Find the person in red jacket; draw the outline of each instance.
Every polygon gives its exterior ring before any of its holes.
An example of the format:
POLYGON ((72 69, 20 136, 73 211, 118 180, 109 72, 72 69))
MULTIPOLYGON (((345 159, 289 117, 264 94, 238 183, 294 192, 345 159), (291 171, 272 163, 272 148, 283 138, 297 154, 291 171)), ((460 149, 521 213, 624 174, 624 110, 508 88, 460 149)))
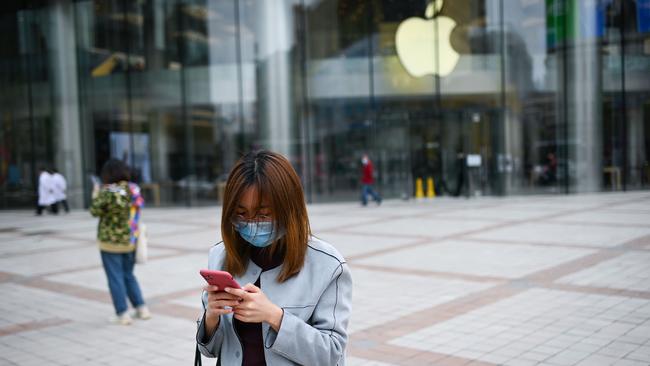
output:
POLYGON ((361 197, 361 202, 363 206, 367 206, 367 197, 369 193, 375 201, 376 201, 377 205, 381 204, 382 199, 380 196, 372 187, 374 183, 374 167, 367 154, 364 154, 362 158, 362 173, 361 182, 362 186, 361 197))

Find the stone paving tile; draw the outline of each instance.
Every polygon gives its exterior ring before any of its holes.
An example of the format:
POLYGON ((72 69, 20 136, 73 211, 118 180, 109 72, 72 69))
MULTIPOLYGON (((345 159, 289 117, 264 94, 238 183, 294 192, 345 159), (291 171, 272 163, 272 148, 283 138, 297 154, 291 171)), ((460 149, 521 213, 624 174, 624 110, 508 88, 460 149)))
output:
POLYGON ((635 225, 648 227, 650 224, 650 212, 646 213, 635 213, 615 211, 591 211, 589 212, 583 212, 572 214, 562 216, 562 217, 551 219, 548 221, 559 222, 567 222, 590 223, 597 224, 620 225, 635 225))
MULTIPOLYGON (((145 298, 153 296, 159 296, 183 290, 203 288, 204 281, 199 274, 199 269, 207 267, 207 255, 193 254, 186 254, 158 260, 150 261, 144 265, 136 265, 135 272, 142 289, 145 298)), ((98 290, 106 290, 107 284, 104 269, 100 268, 53 276, 48 279, 57 282, 66 283, 98 290)))
POLYGON ((351 269, 354 283, 353 312, 349 327, 350 333, 369 328, 420 310, 455 299, 464 295, 490 287, 493 284, 485 283, 478 283, 456 280, 444 280, 419 276, 414 276, 358 269, 353 266, 351 269))
POLYGON ((609 356, 620 360, 650 342, 650 332, 645 333, 650 322, 650 301, 615 296, 587 295, 554 290, 532 289, 517 295, 389 342, 394 345, 457 355, 463 357, 475 356, 477 351, 483 353, 478 360, 507 365, 517 364, 511 360, 526 360, 561 365, 573 365, 592 355, 609 356), (645 315, 645 319, 640 318, 634 323, 624 321, 625 316, 634 312, 645 315), (589 344, 594 338, 602 341, 599 348, 579 348, 585 344, 589 344), (635 342, 622 341, 623 336, 638 331, 635 342))
POLYGON ((170 365, 189 364, 194 357, 194 334, 196 326, 195 322, 179 320, 171 317, 157 316, 146 322, 139 321, 130 326, 100 326, 93 324, 75 323, 47 329, 3 337, 1 343, 16 351, 9 353, 3 353, 1 357, 7 362, 20 364, 45 363, 59 365, 78 365, 82 364, 103 365, 122 365, 125 359, 133 360, 143 365, 170 365))
POLYGON ((348 357, 346 360, 346 365, 351 366, 396 366, 392 364, 376 361, 364 359, 356 357, 348 357))
POLYGON ((367 253, 371 253, 392 248, 399 248, 408 244, 414 243, 414 240, 410 238, 389 237, 378 235, 364 235, 329 232, 324 232, 321 234, 315 234, 320 238, 327 241, 336 247, 344 256, 348 261, 351 257, 362 256, 367 253))
MULTIPOLYGON (((2 302, 0 302, 0 329, 15 324, 20 324, 51 319, 68 319, 84 323, 103 324, 113 312, 111 305, 90 301, 43 290, 25 287, 17 284, 6 283, 0 285, 0 294, 2 294, 2 302)), ((1 343, 5 338, 0 338, 1 343)))
POLYGON ((31 222, 31 225, 26 225, 21 228, 21 232, 28 233, 34 231, 48 231, 52 230, 59 231, 62 223, 65 223, 67 231, 85 231, 96 232, 98 225, 97 219, 88 219, 80 217, 76 218, 68 218, 64 216, 51 219, 46 222, 38 221, 38 218, 34 219, 35 221, 31 222))
POLYGON ((434 238, 438 238, 469 231, 482 229, 495 225, 494 221, 466 220, 458 219, 456 220, 436 218, 402 218, 404 219, 387 220, 379 223, 360 225, 350 228, 348 228, 344 231, 371 235, 392 234, 400 233, 405 236, 420 236, 434 238))
POLYGON ((81 248, 71 248, 58 251, 34 253, 28 256, 20 256, 0 258, 0 270, 7 272, 24 275, 36 275, 67 270, 71 270, 81 266, 96 265, 101 265, 100 253, 97 248, 88 246, 81 248))
POLYGON ((627 203, 623 204, 619 204, 613 207, 606 209, 609 210, 623 210, 638 211, 646 213, 650 211, 650 207, 648 205, 648 200, 650 198, 647 194, 645 195, 640 195, 639 199, 634 202, 627 203))
MULTIPOLYGON (((650 295, 647 278, 650 226, 644 225, 650 212, 650 192, 557 196, 485 197, 470 200, 447 198, 417 201, 388 200, 379 206, 362 207, 356 202, 308 205, 314 233, 333 243, 349 260, 354 280, 353 310, 350 327, 348 365, 387 366, 393 365, 550 366, 575 365, 649 365, 650 359, 650 295)), ((194 355, 195 318, 201 313, 200 294, 203 283, 197 272, 207 264, 207 252, 219 234, 220 206, 193 208, 147 208, 143 216, 149 227, 151 260, 147 265, 136 267, 136 271, 155 318, 126 327, 107 324, 113 311, 95 242, 97 220, 81 209, 67 215, 34 217, 31 211, 0 211, 0 365, 177 365, 190 363, 194 355)), ((205 365, 215 362, 204 358, 205 365)))
POLYGON ((567 206, 590 207, 596 207, 606 209, 622 206, 635 205, 644 200, 650 200, 650 193, 639 191, 634 193, 620 192, 607 192, 587 193, 576 195, 548 195, 540 196, 533 200, 526 196, 521 196, 509 198, 508 201, 512 201, 513 204, 525 206, 540 206, 563 207, 567 206))
POLYGON ((20 232, 18 228, 12 227, 4 227, 0 226, 0 239, 4 241, 5 240, 9 238, 12 238, 20 234, 20 232))
MULTIPOLYGON (((410 217, 425 216, 431 214, 448 212, 461 209, 468 207, 477 208, 477 202, 469 203, 445 197, 433 200, 419 200, 404 201, 388 200, 383 202, 381 206, 376 206, 372 201, 368 206, 364 207, 357 203, 335 203, 308 205, 308 211, 314 218, 318 219, 324 217, 344 215, 348 216, 376 218, 389 217, 410 217)), ((492 200, 486 197, 478 206, 487 205, 491 204, 492 200)))
POLYGON ((212 246, 222 241, 220 230, 215 228, 208 229, 193 230, 188 232, 183 231, 165 234, 154 232, 149 233, 149 243, 153 246, 184 249, 196 251, 201 251, 207 254, 212 246))
POLYGON ((20 228, 20 232, 29 234, 34 232, 47 231, 59 231, 63 223, 68 231, 89 231, 93 232, 97 230, 97 221, 77 216, 75 217, 68 217, 64 215, 59 216, 54 216, 41 218, 39 217, 33 217, 25 221, 19 221, 17 226, 20 228))
POLYGON ((642 252, 629 252, 610 260, 601 263, 573 274, 561 278, 558 282, 576 285, 602 287, 650 292, 650 253, 642 252))
POLYGON ((59 230, 61 224, 70 225, 70 227, 76 227, 80 225, 87 227, 93 224, 88 218, 88 212, 83 218, 79 215, 80 211, 75 214, 60 216, 47 215, 40 217, 28 213, 24 211, 11 214, 6 214, 3 210, 2 216, 7 219, 4 224, 0 224, 0 230, 4 233, 12 233, 17 234, 24 233, 28 231, 40 230, 42 228, 53 229, 57 231, 56 224, 59 224, 59 230))
POLYGON ((221 211, 221 206, 211 206, 207 207, 195 207, 189 208, 185 207, 163 208, 159 208, 145 207, 143 214, 143 219, 148 220, 163 221, 174 220, 187 221, 192 221, 199 220, 199 223, 212 224, 218 224, 221 211))
POLYGON ((192 308, 195 308, 197 311, 197 319, 198 315, 202 314, 202 310, 201 297, 202 291, 199 287, 194 295, 192 295, 178 298, 168 301, 169 303, 181 305, 192 308))
POLYGON ((533 209, 525 207, 497 206, 499 207, 492 207, 478 208, 470 210, 461 210, 457 211, 436 213, 430 216, 440 217, 447 219, 466 219, 489 220, 500 222, 504 221, 523 220, 531 220, 542 217, 545 217, 554 213, 558 213, 563 210, 555 208, 539 209, 533 209))
POLYGON ((332 216, 321 216, 310 218, 310 223, 313 233, 317 234, 317 233, 339 228, 343 226, 348 226, 357 227, 372 222, 383 219, 381 216, 377 217, 362 215, 352 215, 345 213, 347 214, 332 216))
POLYGON ((405 267, 423 270, 511 278, 516 278, 590 254, 591 250, 571 248, 547 248, 530 245, 512 245, 490 244, 458 240, 449 240, 442 242, 403 250, 359 260, 360 264, 369 264, 390 267, 405 267))
POLYGON ((561 211, 584 211, 596 208, 602 206, 605 202, 590 200, 582 200, 574 201, 570 199, 565 199, 558 197, 545 199, 537 200, 532 202, 529 200, 514 201, 507 206, 513 209, 522 209, 538 211, 550 213, 561 211))
POLYGON ((148 234, 150 232, 153 239, 156 235, 163 236, 167 234, 176 235, 186 233, 191 233, 197 231, 208 231, 211 229, 208 227, 203 227, 196 225, 180 224, 176 224, 169 222, 151 222, 146 222, 148 234))
POLYGON ((60 250, 60 249, 73 247, 75 248, 84 246, 96 248, 96 244, 93 242, 86 243, 44 236, 38 235, 40 236, 31 236, 27 237, 23 236, 17 236, 5 239, 0 239, 1 244, 0 247, 0 258, 14 256, 24 254, 32 254, 40 252, 47 252, 50 250, 60 250))
POLYGON ((529 222, 524 224, 489 230, 471 235, 470 238, 511 241, 514 240, 525 243, 546 243, 570 246, 574 245, 598 247, 612 247, 617 246, 637 238, 650 234, 650 227, 643 228, 613 227, 602 227, 590 225, 561 224, 553 223, 537 223, 529 222))

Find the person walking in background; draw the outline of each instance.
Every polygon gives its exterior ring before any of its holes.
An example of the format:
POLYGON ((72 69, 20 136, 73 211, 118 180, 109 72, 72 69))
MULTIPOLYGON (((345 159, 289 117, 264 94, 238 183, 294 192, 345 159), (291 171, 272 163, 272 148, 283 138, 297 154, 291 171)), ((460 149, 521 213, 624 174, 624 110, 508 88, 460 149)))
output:
POLYGON ((51 213, 57 214, 58 210, 55 205, 56 201, 54 190, 54 183, 52 174, 44 167, 41 167, 38 182, 38 192, 37 215, 42 215, 43 210, 47 208, 51 213))
POLYGON ((546 161, 544 165, 543 164, 543 169, 542 174, 540 178, 542 185, 551 185, 556 183, 557 171, 557 159, 554 153, 548 152, 546 157, 546 161))
POLYGON ((144 301, 139 284, 133 272, 135 263, 135 254, 138 231, 138 221, 140 210, 144 203, 137 185, 129 182, 130 177, 128 167, 122 162, 112 158, 104 164, 101 173, 102 187, 95 185, 90 210, 91 215, 99 218, 98 232, 97 236, 103 267, 107 276, 108 284, 116 315, 111 321, 118 324, 126 325, 131 324, 132 319, 128 312, 127 297, 136 310, 135 317, 142 319, 149 319, 151 315, 144 301))
POLYGON ((344 365, 346 344, 348 340, 347 327, 351 311, 352 279, 346 260, 331 244, 312 236, 300 179, 288 160, 280 154, 266 151, 248 153, 237 162, 230 173, 225 187, 221 223, 223 242, 216 245, 209 252, 208 269, 227 271, 242 285, 244 289, 224 288, 209 285, 205 287, 202 300, 204 311, 198 325, 195 364, 201 364, 199 352, 208 357, 219 357, 219 365, 344 365))
POLYGON ((66 213, 69 213, 69 207, 67 203, 67 196, 66 192, 67 188, 67 184, 66 180, 63 175, 59 173, 57 169, 55 168, 52 175, 53 189, 53 193, 55 201, 56 206, 58 211, 58 205, 61 204, 66 213))
POLYGON ((372 163, 367 154, 364 154, 362 158, 362 173, 361 182, 362 186, 361 195, 361 202, 363 206, 367 206, 367 197, 369 193, 375 201, 376 201, 377 205, 381 204, 382 199, 378 193, 373 189, 374 179, 374 168, 372 163))

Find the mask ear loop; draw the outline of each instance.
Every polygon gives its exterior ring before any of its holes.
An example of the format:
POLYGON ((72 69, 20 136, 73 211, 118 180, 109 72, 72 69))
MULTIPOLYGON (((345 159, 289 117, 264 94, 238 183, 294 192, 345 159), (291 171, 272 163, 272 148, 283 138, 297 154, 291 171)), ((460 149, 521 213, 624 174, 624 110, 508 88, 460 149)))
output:
POLYGON ((283 237, 286 233, 286 228, 280 226, 278 222, 276 221, 274 221, 273 230, 273 241, 276 241, 283 237))
POLYGON ((245 233, 247 228, 250 228, 251 222, 249 221, 240 219, 236 217, 235 217, 231 219, 231 224, 232 224, 235 231, 236 232, 243 238, 242 233, 243 230, 245 233))

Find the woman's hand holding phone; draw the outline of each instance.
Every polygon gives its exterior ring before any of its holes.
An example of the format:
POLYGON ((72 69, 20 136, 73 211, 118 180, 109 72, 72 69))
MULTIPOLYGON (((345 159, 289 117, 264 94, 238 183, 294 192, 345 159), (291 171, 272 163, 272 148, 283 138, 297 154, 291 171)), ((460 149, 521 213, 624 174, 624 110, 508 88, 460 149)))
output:
POLYGON ((243 322, 252 323, 267 322, 274 330, 279 331, 283 315, 283 310, 269 300, 267 296, 256 286, 250 283, 242 288, 234 279, 230 273, 222 271, 204 269, 199 272, 209 284, 202 289, 208 294, 206 309, 205 322, 205 335, 210 338, 218 326, 221 315, 233 313, 235 318, 243 322))
POLYGON ((205 319, 205 332, 207 337, 211 337, 214 332, 218 327, 221 315, 234 312, 232 308, 239 304, 242 299, 234 295, 228 293, 223 290, 229 287, 234 287, 239 288, 240 286, 234 279, 230 273, 216 270, 203 269, 199 272, 209 284, 202 289, 207 292, 207 299, 205 319))
POLYGON ((277 332, 279 330, 283 316, 283 310, 269 300, 267 296, 256 286, 249 283, 241 289, 229 288, 224 289, 227 293, 242 299, 234 308, 234 317, 238 320, 248 323, 257 323, 266 322, 277 332))
POLYGON ((217 286, 211 285, 207 285, 202 289, 207 292, 207 300, 205 320, 205 332, 207 337, 211 337, 215 330, 217 329, 221 315, 228 314, 233 312, 233 308, 240 304, 241 298, 235 295, 225 292, 217 286))

